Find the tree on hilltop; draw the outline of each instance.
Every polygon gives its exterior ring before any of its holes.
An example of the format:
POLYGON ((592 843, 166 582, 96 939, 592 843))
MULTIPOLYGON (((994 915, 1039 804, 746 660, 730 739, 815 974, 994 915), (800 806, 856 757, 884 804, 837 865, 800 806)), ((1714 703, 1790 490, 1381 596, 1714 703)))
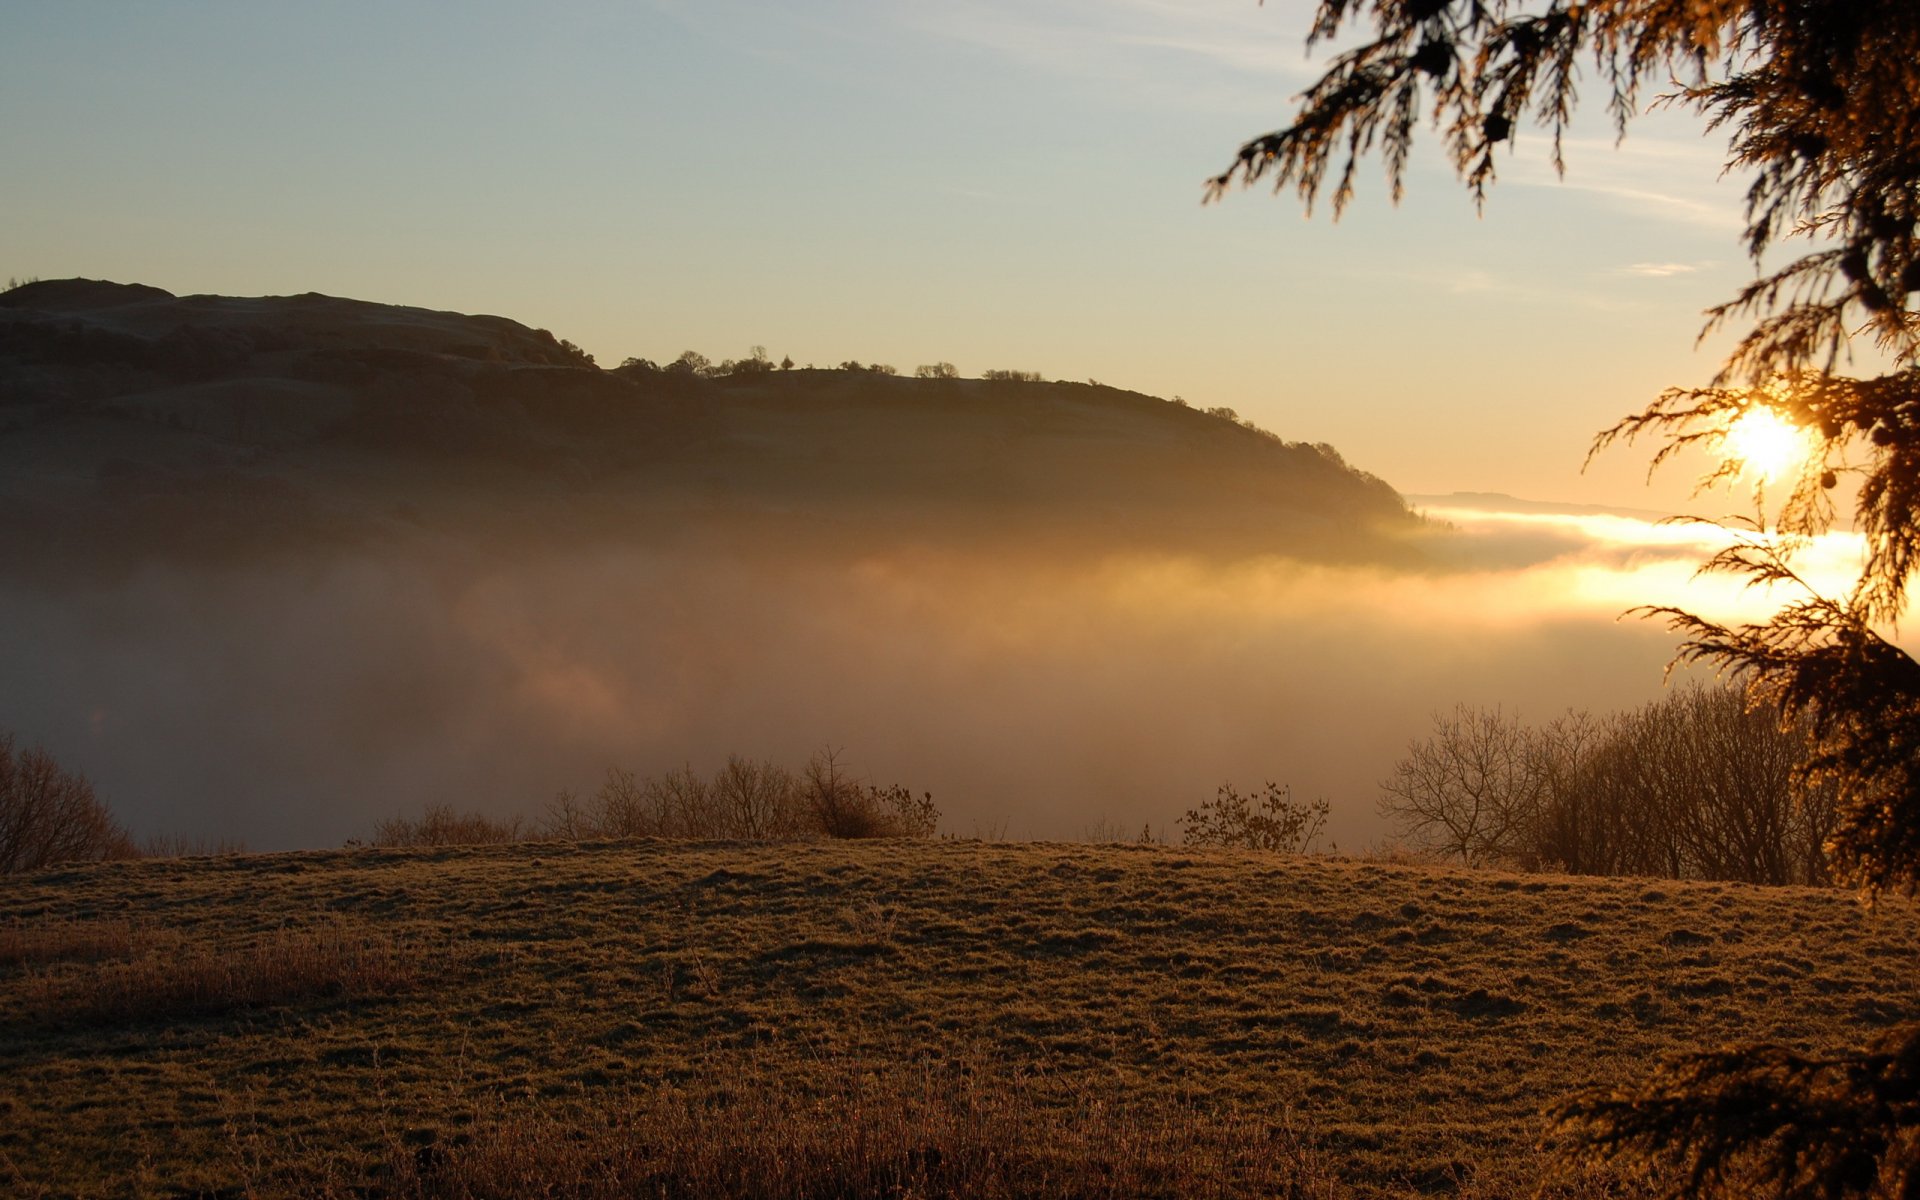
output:
MULTIPOLYGON (((1354 193, 1357 162, 1378 151, 1397 201, 1416 130, 1431 123, 1467 188, 1482 202, 1497 173, 1496 149, 1532 123, 1548 132, 1557 169, 1583 66, 1607 86, 1606 108, 1623 136, 1655 86, 1677 89, 1658 98, 1732 134, 1730 171, 1748 177, 1744 239, 1757 279, 1707 314, 1707 331, 1745 326, 1708 387, 1674 389, 1597 437, 1594 449, 1647 434, 1661 439, 1654 465, 1692 444, 1727 455, 1702 484, 1731 483, 1743 468, 1729 432, 1750 419, 1790 425, 1807 447, 1781 508, 1702 568, 1796 589, 1798 597, 1758 624, 1724 625, 1674 607, 1646 609, 1683 635, 1679 659, 1713 664, 1743 679, 1752 698, 1808 725, 1815 744, 1802 778, 1831 780, 1839 797, 1829 849, 1840 874, 1871 892, 1920 892, 1920 666, 1890 637, 1920 555, 1920 177, 1920 7, 1911 0, 1320 0, 1308 44, 1350 35, 1357 39, 1304 94, 1290 125, 1247 141, 1207 194, 1265 180, 1296 191, 1309 209, 1329 187, 1336 217, 1354 193), (1831 494, 1843 475, 1858 479, 1853 508, 1869 557, 1846 595, 1822 596, 1794 568, 1795 553, 1837 519, 1831 494), (1856 345, 1872 346, 1886 371, 1854 379, 1837 370, 1856 345), (1803 252, 1770 270, 1762 259, 1788 242, 1803 252)), ((1559 1114, 1562 1143, 1581 1155, 1667 1164, 1664 1194, 1839 1197, 1920 1193, 1920 1029, 1906 1028, 1859 1055, 1817 1060, 1767 1046, 1693 1056, 1670 1065, 1640 1089, 1576 1099, 1559 1114)))
POLYGON ((130 837, 83 776, 64 768, 43 749, 34 748, 16 753, 12 736, 0 734, 0 875, 32 871, 67 862, 136 857, 137 852, 130 837))

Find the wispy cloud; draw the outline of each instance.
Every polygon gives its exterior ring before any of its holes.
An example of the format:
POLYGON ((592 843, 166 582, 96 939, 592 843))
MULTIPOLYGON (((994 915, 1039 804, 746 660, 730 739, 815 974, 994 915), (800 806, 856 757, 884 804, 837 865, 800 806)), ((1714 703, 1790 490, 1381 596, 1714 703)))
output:
POLYGON ((1396 283, 1455 296, 1505 300, 1521 303, 1583 308, 1596 311, 1618 311, 1632 306, 1630 301, 1596 290, 1583 290, 1561 280, 1544 283, 1536 276, 1521 278, 1480 268, 1459 270, 1360 272, 1370 278, 1389 279, 1396 283))
POLYGON ((1678 262, 1641 262, 1617 268, 1611 273, 1617 275, 1643 278, 1662 279, 1692 274, 1718 265, 1710 259, 1697 262, 1684 263, 1678 262))
POLYGON ((1161 0, 1054 0, 1050 3, 1014 3, 1007 0, 948 0, 937 5, 915 6, 903 18, 924 31, 947 40, 983 48, 1048 72, 1106 79, 1164 78, 1168 86, 1176 84, 1157 63, 1172 55, 1214 70, 1255 77, 1263 87, 1290 86, 1306 81, 1313 70, 1303 47, 1308 10, 1294 2, 1272 5, 1166 3, 1161 0))
POLYGON ((1562 145, 1568 168, 1564 178, 1555 171, 1543 150, 1544 134, 1521 140, 1521 152, 1500 166, 1504 180, 1519 186, 1562 189, 1590 194, 1619 209, 1656 220, 1734 233, 1739 227, 1740 197, 1738 185, 1721 178, 1727 155, 1725 143, 1710 137, 1666 135, 1656 131, 1648 135, 1633 131, 1621 142, 1608 137, 1569 136, 1562 145))

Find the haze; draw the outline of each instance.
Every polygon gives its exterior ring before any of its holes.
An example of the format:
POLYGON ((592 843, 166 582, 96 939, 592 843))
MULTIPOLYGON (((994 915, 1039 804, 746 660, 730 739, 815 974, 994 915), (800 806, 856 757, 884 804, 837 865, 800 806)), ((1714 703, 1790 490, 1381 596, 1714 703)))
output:
POLYGON ((655 552, 608 545, 506 546, 486 558, 461 545, 400 555, 320 554, 274 565, 149 568, 88 587, 9 587, 0 599, 0 727, 26 731, 86 770, 137 831, 244 839, 256 849, 334 844, 434 801, 495 814, 536 813, 561 788, 591 790, 609 764, 657 773, 685 763, 709 771, 730 752, 796 763, 823 745, 843 747, 859 773, 935 793, 950 833, 1074 839, 1104 825, 1134 832, 1145 822, 1177 841, 1176 817, 1220 785, 1279 781, 1334 802, 1330 840, 1358 850, 1389 836, 1373 812, 1378 782, 1435 711, 1461 701, 1547 718, 1565 709, 1632 706, 1657 696, 1672 639, 1655 625, 1614 620, 1626 601, 1685 598, 1737 615, 1740 596, 1686 591, 1697 548, 1634 519, 1456 512, 1461 552, 1488 566, 1410 572, 1308 565, 1286 558, 1027 554, 1009 541, 975 553, 934 547, 869 553, 655 552))
MULTIPOLYGON (((257 848, 333 844, 424 803, 533 814, 560 788, 590 789, 607 767, 710 769, 730 752, 794 763, 831 744, 874 780, 934 791, 952 832, 1052 838, 1170 823, 1219 784, 1279 781, 1334 803, 1330 838, 1351 847, 1380 840, 1375 785, 1435 710, 1463 702, 1538 715, 1639 704, 1658 695, 1672 638, 1619 612, 1681 595, 1701 547, 1646 520, 1685 503, 1687 466, 1643 489, 1644 457, 1620 450, 1579 471, 1591 435, 1670 384, 1703 382, 1716 348, 1693 346, 1700 311, 1738 286, 1738 185, 1715 182, 1725 149, 1687 124, 1648 118, 1617 148, 1603 127, 1580 132, 1567 184, 1552 177, 1542 135, 1524 130, 1484 222, 1435 163, 1415 168, 1416 203, 1394 212, 1374 177, 1339 225, 1260 193, 1201 208, 1201 185, 1246 137, 1278 124, 1315 66, 1300 52, 1310 4, 1245 0, 922 4, 625 3, 424 5, 118 7, 3 3, 0 271, 22 278, 90 277, 232 296, 323 294, 515 318, 577 342, 606 366, 694 349, 720 360, 765 345, 773 359, 1036 371, 1239 412, 1297 448, 1323 442, 1458 527, 1406 559, 1041 536, 985 502, 880 541, 778 537, 726 522, 740 474, 712 483, 699 539, 587 534, 332 545, 280 531, 279 546, 211 563, 159 556, 58 580, 0 573, 0 726, 82 768, 136 831, 243 840, 257 848), (1447 498, 1459 491, 1603 504, 1626 517, 1447 498)), ((166 454, 257 463, 258 429, 166 454)), ((181 429, 228 401, 210 392, 154 403, 181 429)), ((103 449, 72 478, 105 491, 121 469, 103 449)), ((1074 484, 1126 494, 1133 477, 1111 471, 1074 484)), ((520 496, 471 501, 507 522, 520 496)), ((31 451, 17 478, 55 479, 31 451)))

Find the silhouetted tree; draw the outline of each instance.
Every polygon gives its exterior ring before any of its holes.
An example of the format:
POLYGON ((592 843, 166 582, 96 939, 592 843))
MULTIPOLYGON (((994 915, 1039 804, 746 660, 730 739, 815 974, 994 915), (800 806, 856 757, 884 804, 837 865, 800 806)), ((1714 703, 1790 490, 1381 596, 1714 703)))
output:
POLYGON ((838 751, 826 750, 814 756, 800 776, 776 764, 731 756, 709 780, 684 767, 644 778, 627 769, 611 768, 595 794, 585 798, 563 791, 550 804, 539 828, 540 836, 564 840, 636 838, 791 840, 825 837, 927 837, 936 831, 940 813, 929 792, 916 796, 899 784, 882 787, 853 779, 838 751))
POLYGON ((384 847, 444 847, 448 846, 506 844, 522 841, 528 836, 522 821, 518 816, 497 820, 480 813, 460 813, 447 804, 427 804, 421 818, 392 817, 378 822, 367 844, 384 847))
POLYGON ((65 769, 39 747, 16 753, 12 736, 0 734, 0 874, 23 873, 66 862, 135 857, 137 852, 130 838, 83 776, 65 769))
MULTIPOLYGON (((1267 177, 1313 204, 1335 165, 1335 213, 1351 198, 1357 159, 1379 149, 1397 200, 1415 130, 1429 112, 1461 177, 1479 199, 1496 176, 1494 151, 1532 117, 1551 133, 1556 167, 1583 62, 1599 75, 1621 132, 1638 112, 1646 85, 1677 84, 1670 100, 1733 134, 1730 170, 1750 176, 1744 242, 1756 265, 1786 237, 1809 236, 1815 247, 1769 270, 1708 316, 1708 330, 1751 319, 1711 387, 1675 390, 1601 435, 1595 448, 1650 432, 1666 437, 1655 464, 1692 442, 1716 443, 1747 412, 1770 409, 1804 429, 1812 448, 1774 521, 1708 561, 1706 569, 1799 588, 1802 596, 1760 624, 1724 625, 1676 608, 1650 608, 1686 637, 1679 656, 1729 669, 1745 680, 1751 697, 1808 724, 1816 747, 1801 776, 1834 781, 1837 825, 1829 844, 1838 871, 1870 891, 1920 891, 1920 666, 1888 638, 1920 553, 1920 316, 1911 305, 1920 274, 1920 4, 1897 0, 1321 0, 1311 37, 1354 41, 1306 92, 1291 124, 1245 143, 1208 194, 1267 177), (1860 478, 1854 505, 1869 559, 1846 596, 1819 595, 1793 568, 1793 551, 1835 519, 1830 493, 1844 471, 1860 478), (1886 372, 1859 380, 1835 372, 1856 336, 1873 344, 1886 372)), ((1580 1100, 1562 1113, 1567 1144, 1586 1153, 1673 1162, 1667 1194, 1909 1195, 1920 1189, 1920 1139, 1913 1136, 1920 1085, 1920 1032, 1909 1030, 1859 1056, 1817 1063, 1764 1047, 1684 1059, 1640 1091, 1580 1100)), ((1730 481, 1740 466, 1729 460, 1708 481, 1730 481)))
POLYGON ((771 372, 775 366, 768 357, 765 347, 757 345, 751 348, 749 357, 739 360, 730 360, 716 369, 715 374, 757 374, 771 372))
POLYGON ((929 792, 916 797, 902 785, 861 784, 849 777, 838 751, 829 746, 814 755, 803 774, 803 786, 820 832, 832 838, 930 837, 936 832, 940 814, 929 792))
POLYGON ((1583 874, 1623 874, 1730 880, 1773 885, 1827 883, 1830 875, 1824 844, 1834 822, 1831 786, 1796 786, 1795 773, 1810 752, 1805 727, 1783 724, 1776 708, 1750 705, 1737 688, 1690 686, 1636 710, 1597 720, 1580 713, 1533 732, 1544 794, 1526 859, 1583 874))
POLYGON ((702 377, 712 374, 712 363, 706 356, 692 350, 686 350, 664 369, 669 372, 702 377))
POLYGON ((942 361, 938 363, 918 366, 915 370, 915 377, 921 379, 958 379, 958 369, 951 363, 942 361))
POLYGON ((1542 805, 1544 781, 1536 760, 1532 738, 1523 724, 1498 710, 1475 709, 1463 704, 1448 713, 1434 715, 1434 732, 1427 740, 1414 742, 1381 787, 1380 811, 1399 826, 1404 835, 1467 864, 1516 861, 1525 854, 1542 805))

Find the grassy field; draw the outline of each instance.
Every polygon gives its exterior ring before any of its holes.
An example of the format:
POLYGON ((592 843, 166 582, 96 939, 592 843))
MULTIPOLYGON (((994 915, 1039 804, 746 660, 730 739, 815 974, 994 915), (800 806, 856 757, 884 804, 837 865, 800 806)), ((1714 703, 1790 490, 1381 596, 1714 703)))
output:
POLYGON ((1656 1054, 1700 1044, 1766 1039, 1805 1048, 1842 1047, 1920 1011, 1916 913, 1897 901, 1870 913, 1847 893, 1496 873, 1165 847, 945 842, 785 845, 626 843, 413 851, 371 850, 107 864, 0 881, 0 1189, 15 1195, 702 1195, 1324 1195, 1454 1191, 1485 1196, 1530 1193, 1541 1172, 1539 1110, 1572 1090, 1636 1078, 1656 1054))

